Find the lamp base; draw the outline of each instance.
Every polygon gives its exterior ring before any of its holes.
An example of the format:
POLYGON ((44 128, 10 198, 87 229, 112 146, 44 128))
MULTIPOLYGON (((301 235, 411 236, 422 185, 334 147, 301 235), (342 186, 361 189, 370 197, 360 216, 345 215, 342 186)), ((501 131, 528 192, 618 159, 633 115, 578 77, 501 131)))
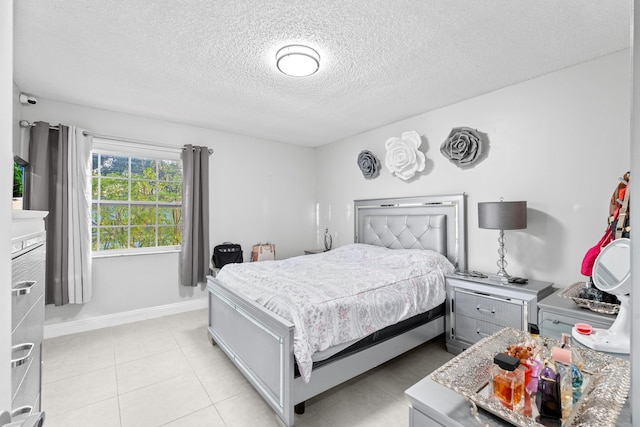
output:
POLYGON ((508 283, 508 279, 509 277, 508 275, 496 274, 489 274, 488 277, 489 280, 496 282, 505 283, 505 284, 508 283))

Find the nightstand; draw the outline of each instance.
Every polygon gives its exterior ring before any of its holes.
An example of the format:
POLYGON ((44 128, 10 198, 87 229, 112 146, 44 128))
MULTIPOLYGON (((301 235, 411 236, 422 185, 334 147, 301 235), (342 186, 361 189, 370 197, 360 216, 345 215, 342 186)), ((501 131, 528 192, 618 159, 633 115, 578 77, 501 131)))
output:
POLYGON ((323 249, 310 249, 308 250, 304 250, 304 254, 306 255, 313 254, 317 254, 325 252, 325 250, 323 249))
POLYGON ((580 308, 573 300, 557 295, 562 290, 554 289, 555 293, 538 302, 539 311, 538 316, 538 323, 541 335, 557 339, 559 340, 562 333, 566 333, 571 334, 572 327, 577 323, 586 323, 590 324, 595 328, 608 329, 615 320, 617 315, 611 315, 598 313, 585 308, 580 308))
POLYGON ((526 284, 515 284, 503 283, 487 279, 454 275, 446 276, 446 300, 445 323, 446 346, 449 353, 458 354, 483 338, 491 335, 505 327, 510 327, 523 330, 529 330, 530 326, 538 326, 538 301, 548 296, 556 290, 552 288, 553 282, 531 280, 526 284))

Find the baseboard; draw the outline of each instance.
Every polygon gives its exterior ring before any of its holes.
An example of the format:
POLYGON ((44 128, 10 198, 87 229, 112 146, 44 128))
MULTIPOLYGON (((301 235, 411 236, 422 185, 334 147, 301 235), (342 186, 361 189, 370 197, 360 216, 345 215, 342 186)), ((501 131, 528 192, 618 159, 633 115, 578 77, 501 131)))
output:
POLYGON ((199 298, 194 300, 152 307, 97 317, 54 324, 44 326, 44 338, 51 338, 108 327, 149 319, 205 308, 208 306, 208 298, 199 298))

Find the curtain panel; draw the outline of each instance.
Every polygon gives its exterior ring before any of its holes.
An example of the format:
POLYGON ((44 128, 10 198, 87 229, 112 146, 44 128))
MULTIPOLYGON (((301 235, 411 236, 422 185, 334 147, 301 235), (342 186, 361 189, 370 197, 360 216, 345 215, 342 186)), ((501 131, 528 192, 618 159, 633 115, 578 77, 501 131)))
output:
POLYGON ((59 305, 88 302, 91 292, 91 181, 90 138, 85 137, 81 129, 60 125, 55 129, 45 122, 36 122, 31 129, 29 147, 29 156, 31 168, 30 209, 49 211, 46 221, 47 236, 46 253, 45 303, 59 305))
POLYGON ((206 282, 206 276, 208 272, 210 251, 209 246, 209 158, 208 147, 185 145, 183 151, 183 190, 182 194, 183 212, 182 248, 180 256, 180 269, 181 285, 186 286, 197 286, 197 284, 206 282))

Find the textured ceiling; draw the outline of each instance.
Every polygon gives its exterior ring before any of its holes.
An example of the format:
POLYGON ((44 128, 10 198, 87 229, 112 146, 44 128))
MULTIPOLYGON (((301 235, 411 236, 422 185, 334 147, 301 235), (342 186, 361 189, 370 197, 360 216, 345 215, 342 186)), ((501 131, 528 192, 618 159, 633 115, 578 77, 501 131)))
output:
POLYGON ((627 0, 328 0, 188 0, 176 1, 140 0, 18 0, 14 2, 15 26, 15 80, 20 89, 36 96, 301 145, 318 146, 629 47, 631 1, 627 0), (321 54, 321 69, 307 78, 288 77, 275 70, 275 53, 281 46, 293 43, 306 43, 321 54))

